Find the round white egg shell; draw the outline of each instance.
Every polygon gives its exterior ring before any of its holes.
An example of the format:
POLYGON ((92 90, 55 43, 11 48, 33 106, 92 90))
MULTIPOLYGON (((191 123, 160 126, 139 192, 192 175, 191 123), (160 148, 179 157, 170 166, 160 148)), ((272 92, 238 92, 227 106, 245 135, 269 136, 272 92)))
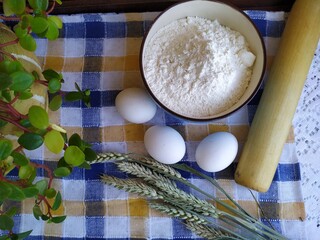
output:
POLYGON ((149 95, 144 89, 138 88, 127 88, 118 94, 115 100, 115 105, 117 110, 122 117, 126 120, 130 122, 138 124, 146 122, 150 120, 155 116, 157 108, 155 103, 149 95))
POLYGON ((144 138, 144 142, 147 152, 156 160, 162 163, 167 164, 173 164, 178 162, 184 157, 186 150, 185 142, 181 135, 174 129, 170 127, 166 126, 151 126, 145 133, 144 138))
POLYGON ((238 150, 238 142, 235 136, 228 132, 218 132, 211 134, 202 140, 197 147, 195 156, 197 164, 199 165, 199 167, 208 172, 217 172, 222 170, 228 167, 234 160, 237 154, 238 150))

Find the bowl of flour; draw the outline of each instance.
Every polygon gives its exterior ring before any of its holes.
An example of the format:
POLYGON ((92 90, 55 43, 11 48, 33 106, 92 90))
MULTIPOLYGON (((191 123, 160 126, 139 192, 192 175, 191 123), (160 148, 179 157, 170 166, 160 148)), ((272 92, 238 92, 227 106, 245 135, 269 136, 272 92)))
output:
POLYGON ((142 43, 140 55, 140 66, 143 79, 147 89, 158 104, 167 111, 181 118, 198 121, 205 121, 223 118, 240 109, 254 96, 261 84, 265 69, 266 63, 265 47, 261 36, 253 23, 244 12, 224 3, 212 1, 187 1, 170 7, 158 16, 145 36, 142 43))

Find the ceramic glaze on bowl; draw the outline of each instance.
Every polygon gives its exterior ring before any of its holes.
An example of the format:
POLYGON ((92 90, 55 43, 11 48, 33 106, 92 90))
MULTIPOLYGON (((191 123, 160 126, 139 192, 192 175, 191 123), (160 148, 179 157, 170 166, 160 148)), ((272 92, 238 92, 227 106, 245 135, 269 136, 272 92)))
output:
POLYGON ((243 106, 252 98, 260 87, 265 69, 266 61, 266 56, 264 44, 261 36, 253 23, 245 13, 234 7, 221 2, 209 1, 189 1, 181 3, 175 5, 166 10, 157 17, 143 40, 140 55, 140 67, 145 86, 158 104, 167 111, 179 117, 190 120, 199 121, 207 121, 225 117, 241 108, 243 106), (189 116, 188 113, 178 113, 172 109, 168 108, 164 103, 159 100, 150 87, 147 79, 146 78, 144 67, 145 66, 144 62, 146 50, 153 36, 161 29, 174 21, 188 17, 195 17, 195 16, 211 20, 217 20, 220 24, 238 32, 245 37, 251 51, 256 57, 255 62, 252 68, 252 72, 251 79, 247 88, 241 98, 233 105, 227 109, 209 116, 189 116))

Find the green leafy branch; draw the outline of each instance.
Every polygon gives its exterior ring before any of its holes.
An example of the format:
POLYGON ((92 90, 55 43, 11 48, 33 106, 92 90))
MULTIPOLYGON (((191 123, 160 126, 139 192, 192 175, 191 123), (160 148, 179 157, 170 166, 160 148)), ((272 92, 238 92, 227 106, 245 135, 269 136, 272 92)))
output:
POLYGON ((7 21, 18 21, 13 28, 14 33, 9 37, 4 34, 0 46, 0 174, 0 230, 7 232, 0 239, 22 239, 28 236, 32 230, 22 233, 13 233, 14 224, 13 217, 18 211, 13 207, 5 207, 13 201, 22 201, 28 198, 34 198, 33 214, 36 219, 43 220, 49 223, 60 223, 67 217, 57 215, 56 211, 60 208, 62 201, 61 193, 52 187, 53 177, 65 177, 72 173, 74 167, 90 168, 89 162, 96 158, 95 152, 91 149, 91 145, 83 141, 78 134, 74 134, 69 138, 65 130, 50 121, 48 113, 45 108, 41 106, 41 102, 35 103, 33 90, 44 85, 50 96, 49 108, 54 112, 61 107, 63 100, 68 101, 82 100, 86 105, 90 107, 90 90, 82 91, 79 86, 75 85, 76 91, 65 93, 60 90, 64 81, 62 75, 53 70, 49 69, 42 72, 28 71, 13 51, 20 51, 14 45, 20 46, 28 51, 35 51, 37 47, 34 35, 52 40, 58 38, 62 23, 61 19, 56 16, 49 16, 57 3, 61 4, 60 0, 51 1, 45 0, 0 0, 5 14, 0 19, 7 21), (39 164, 33 161, 25 155, 24 149, 32 151, 44 145, 51 153, 63 155, 53 170, 44 164, 39 164), (37 169, 43 169, 48 177, 37 181, 37 169), (17 107, 24 103, 24 111, 17 107), (17 176, 13 177, 9 176, 16 170, 17 176), (6 128, 11 129, 9 133, 1 130, 6 128))

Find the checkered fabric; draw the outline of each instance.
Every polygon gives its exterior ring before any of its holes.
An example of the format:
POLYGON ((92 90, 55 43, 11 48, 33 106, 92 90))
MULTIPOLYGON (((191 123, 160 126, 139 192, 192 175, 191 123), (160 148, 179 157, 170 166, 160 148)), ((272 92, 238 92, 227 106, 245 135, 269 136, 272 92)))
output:
MULTIPOLYGON (((253 117, 262 92, 262 89, 249 104, 227 118, 202 124, 186 122, 169 114, 159 107, 156 116, 146 124, 132 124, 121 118, 115 107, 115 97, 123 89, 131 87, 143 87, 138 63, 140 46, 143 36, 151 25, 153 20, 159 13, 140 13, 110 14, 82 14, 62 16, 64 26, 59 39, 53 42, 42 39, 37 39, 38 48, 36 53, 45 69, 52 68, 63 73, 65 81, 62 91, 74 91, 74 83, 78 83, 83 89, 91 89, 92 107, 88 109, 79 102, 64 102, 62 108, 56 112, 50 112, 51 119, 67 130, 69 134, 78 133, 87 141, 93 144, 93 148, 98 152, 115 151, 124 153, 131 152, 147 154, 143 142, 144 131, 151 125, 164 124, 172 127, 180 133, 186 141, 187 151, 182 161, 191 166, 197 168, 195 161, 195 150, 199 142, 209 134, 218 131, 228 131, 234 134, 238 140, 241 148, 246 138, 253 117)), ((125 178, 126 174, 120 173, 112 163, 93 165, 91 170, 76 169, 68 178, 54 180, 54 185, 63 195, 63 205, 56 213, 69 216, 62 224, 50 224, 34 219, 32 212, 32 201, 26 201, 17 205, 20 212, 15 218, 17 231, 33 230, 30 239, 82 239, 194 239, 198 238, 176 219, 167 216, 148 208, 146 200, 100 183, 99 175, 103 173, 125 178)), ((293 130, 292 128, 286 143, 272 184, 269 191, 265 193, 254 192, 267 216, 278 230, 290 239, 304 239, 305 233, 305 212, 301 189, 301 181, 300 168, 295 149, 293 130)), ((276 51, 285 23, 286 14, 281 12, 247 11, 248 15, 255 23, 262 35, 266 44, 269 69, 276 51)), ((248 190, 236 184, 233 178, 235 163, 225 170, 210 175, 217 179, 225 190, 231 194, 246 209, 255 216, 260 217, 257 206, 248 190)), ((51 167, 55 166, 58 156, 50 153, 44 148, 27 153, 34 161, 47 164, 51 167)), ((211 186, 195 176, 184 174, 190 181, 206 191, 219 196, 211 186)), ((39 170, 39 177, 46 175, 39 170)))

